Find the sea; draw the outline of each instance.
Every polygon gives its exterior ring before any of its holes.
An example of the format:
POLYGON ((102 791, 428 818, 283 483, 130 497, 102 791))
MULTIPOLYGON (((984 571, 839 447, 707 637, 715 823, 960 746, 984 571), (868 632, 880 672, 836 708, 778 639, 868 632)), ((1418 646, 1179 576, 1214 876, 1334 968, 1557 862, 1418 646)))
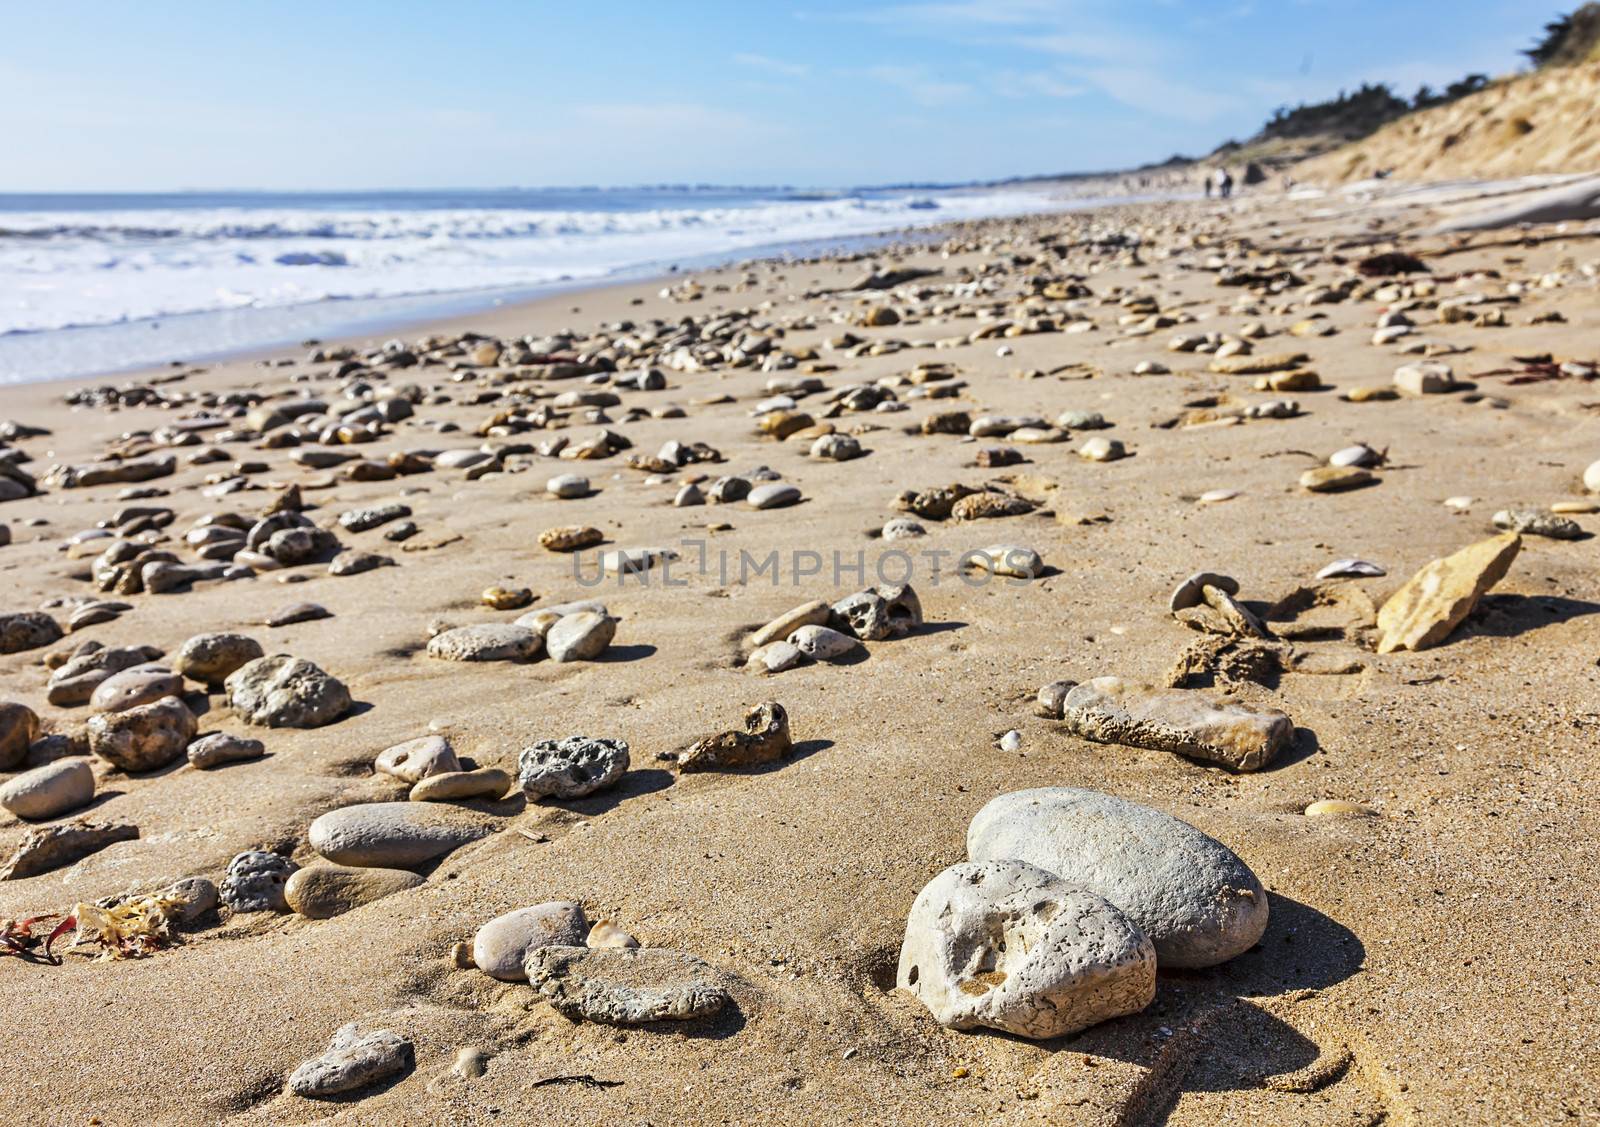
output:
POLYGON ((1087 205, 1035 187, 810 190, 679 185, 617 189, 595 188, 337 192, 179 192, 160 194, 0 194, 0 384, 110 373, 165 363, 203 359, 319 338, 385 331, 415 321, 475 312, 569 288, 647 277, 756 257, 870 245, 875 236, 964 219, 1022 214, 1087 205))

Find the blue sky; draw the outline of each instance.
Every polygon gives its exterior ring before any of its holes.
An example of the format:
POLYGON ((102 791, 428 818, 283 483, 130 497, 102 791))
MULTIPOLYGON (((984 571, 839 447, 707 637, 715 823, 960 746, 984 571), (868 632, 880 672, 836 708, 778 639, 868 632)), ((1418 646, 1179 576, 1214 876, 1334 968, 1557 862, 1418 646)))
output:
POLYGON ((0 128, 9 158, 0 164, 0 191, 491 186, 678 182, 827 185, 973 179, 1127 166, 1249 135, 1276 105, 1320 98, 1367 80, 1389 80, 1406 93, 1471 72, 1508 73, 1542 24, 1577 1, 1509 0, 746 0, 562 0, 381 0, 212 2, 0 0, 0 128))

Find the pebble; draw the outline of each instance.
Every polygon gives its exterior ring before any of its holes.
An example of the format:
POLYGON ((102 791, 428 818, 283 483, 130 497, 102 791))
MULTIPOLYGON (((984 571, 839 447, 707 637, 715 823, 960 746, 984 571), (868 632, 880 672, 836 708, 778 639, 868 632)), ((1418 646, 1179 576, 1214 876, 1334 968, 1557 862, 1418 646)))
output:
POLYGON ((742 729, 731 729, 701 738, 693 743, 678 756, 680 771, 689 772, 745 768, 769 763, 788 756, 792 752, 793 746, 786 710, 778 702, 767 701, 747 711, 742 729))
POLYGON ((413 784, 431 776, 462 771, 462 767, 450 743, 444 736, 434 734, 417 738, 387 748, 378 754, 374 762, 374 770, 413 784))
POLYGON ((845 461, 852 460, 863 456, 864 452, 859 441, 853 436, 835 433, 821 436, 812 444, 809 453, 812 458, 820 460, 845 461))
POLYGON ((509 589, 501 586, 492 586, 482 591, 481 602, 494 610, 516 610, 524 608, 534 601, 534 593, 528 588, 509 589))
POLYGON ((1205 491, 1197 499, 1198 503, 1205 504, 1216 504, 1237 498, 1241 495, 1240 491, 1224 488, 1205 491))
POLYGON ((996 575, 1024 579, 1034 579, 1042 575, 1044 568, 1042 558, 1036 550, 1019 545, 996 545, 971 551, 962 556, 964 562, 996 575))
POLYGON ((770 483, 752 488, 745 500, 752 509, 764 510, 791 506, 797 504, 802 498, 801 491, 795 486, 785 483, 770 483))
POLYGON ((919 522, 906 518, 895 518, 886 522, 883 526, 880 533, 882 539, 886 541, 894 541, 919 537, 927 535, 927 529, 919 522))
POLYGON ((177 672, 195 681, 212 685, 221 684, 232 673, 248 662, 264 656, 263 648, 257 641, 245 635, 234 633, 207 633, 188 638, 180 648, 172 666, 177 672))
POLYGON ((359 1032, 357 1024, 352 1022, 336 1030, 326 1051, 320 1056, 302 1063, 288 1078, 288 1092, 307 1098, 327 1098, 367 1088, 379 1081, 414 1067, 414 1049, 411 1041, 391 1031, 378 1030, 363 1034, 359 1032))
POLYGON ((424 878, 410 871, 376 867, 356 868, 323 864, 315 864, 300 869, 290 876, 284 888, 286 906, 304 918, 327 919, 393 894, 424 885, 424 878))
POLYGON ((135 706, 118 712, 100 713, 90 718, 87 726, 90 752, 125 771, 142 772, 160 769, 183 755, 198 730, 196 718, 182 701, 174 697, 167 697, 154 702, 135 706))
POLYGON ((222 902, 236 913, 288 910, 284 889, 288 879, 299 867, 287 858, 275 853, 252 850, 237 854, 230 862, 220 888, 222 902))
POLYGON ((638 939, 609 920, 601 920, 592 926, 583 945, 592 948, 636 948, 640 946, 638 939))
POLYGON ((333 723, 352 707, 353 702, 345 685, 309 661, 281 654, 251 660, 224 679, 232 708, 246 723, 268 727, 316 728, 333 723))
POLYGON ((1338 450, 1328 458, 1328 464, 1332 466, 1342 466, 1371 467, 1382 463, 1385 457, 1380 452, 1365 444, 1358 444, 1338 450))
POLYGON ((557 741, 540 741, 522 751, 518 761, 518 785, 531 801, 551 796, 560 799, 582 798, 617 782, 628 769, 630 760, 628 743, 618 739, 573 736, 557 741))
POLYGON ((1425 360, 1400 366, 1394 373, 1393 383, 1399 389, 1413 395, 1439 394, 1455 390, 1455 380, 1453 371, 1449 365, 1439 361, 1425 360))
POLYGON ((1045 717, 1057 719, 1062 718, 1065 701, 1068 694, 1078 684, 1074 680, 1057 680, 1040 687, 1036 695, 1036 712, 1045 717))
POLYGON ((1379 611, 1377 653, 1384 654, 1402 650, 1416 651, 1440 644, 1467 617, 1483 595, 1504 577, 1521 548, 1520 536, 1508 533, 1472 545, 1449 556, 1430 562, 1388 599, 1379 611))
POLYGON ((1380 577, 1387 574, 1384 568, 1372 562, 1354 558, 1341 558, 1325 566, 1316 573, 1316 579, 1323 579, 1351 577, 1380 577))
POLYGON ((1583 500, 1585 501, 1563 501, 1552 503, 1550 507, 1550 512, 1558 514, 1591 514, 1600 512, 1600 502, 1583 500))
POLYGON ((463 1046, 458 1051, 451 1066, 450 1074, 458 1079, 465 1080, 478 1079, 486 1073, 488 1057, 483 1050, 475 1046, 463 1046))
POLYGON ((548 946, 531 949, 525 962, 528 981, 559 1012, 573 1020, 587 1020, 614 1025, 635 1025, 664 1020, 688 1020, 714 1015, 732 1000, 720 974, 698 957, 665 948, 590 948, 575 946, 548 946))
POLYGON ((353 550, 339 552, 328 565, 329 574, 335 576, 348 576, 360 574, 382 567, 397 566, 392 558, 375 553, 353 550))
POLYGON ((475 934, 472 947, 475 966, 489 976, 502 981, 519 982, 528 981, 525 965, 529 951, 542 946, 581 946, 590 928, 581 905, 570 901, 552 901, 520 909, 498 916, 482 925, 475 934))
POLYGON ((1323 466, 1307 470, 1300 476, 1299 483, 1306 490, 1317 493, 1342 491, 1367 485, 1379 480, 1369 470, 1356 466, 1323 466))
POLYGON ((993 1028, 1033 1040, 1065 1036, 1110 1019, 1142 1011, 1155 999, 1157 956, 1152 942, 1130 918, 1104 898, 1024 861, 1002 859, 958 864, 941 872, 920 891, 909 913, 897 973, 897 986, 917 997, 943 1026, 956 1029, 993 1028))
POLYGON ((546 491, 552 496, 564 499, 582 498, 588 496, 591 491, 589 479, 578 474, 562 474, 550 478, 546 485, 546 491))
POLYGON ((1374 816, 1376 812, 1370 808, 1356 803, 1337 799, 1323 799, 1311 803, 1303 810, 1306 817, 1367 817, 1374 816))
POLYGON ((27 755, 30 744, 38 737, 40 729, 39 717, 29 707, 18 702, 0 702, 0 770, 12 770, 22 763, 27 755))
POLYGON ((1103 462, 1118 460, 1126 456, 1127 452, 1125 446, 1120 440, 1107 438, 1103 436, 1095 436, 1080 444, 1076 451, 1078 456, 1090 461, 1103 462))
POLYGON ((604 541, 604 535, 599 529, 586 526, 561 526, 547 529, 539 535, 539 542, 547 551, 570 552, 598 545, 604 541))
POLYGON ((512 782, 511 776, 505 771, 498 768, 487 767, 468 771, 459 771, 435 774, 418 781, 411 789, 409 799, 414 802, 451 801, 480 798, 495 801, 504 797, 512 782))
POLYGON ((459 627, 443 631, 428 641, 427 652, 431 658, 453 661, 518 661, 535 657, 543 647, 543 639, 535 631, 515 624, 487 623, 459 627))
POLYGON ((265 755, 265 745, 261 740, 245 738, 222 732, 215 732, 201 737, 189 744, 186 750, 189 763, 197 769, 209 769, 230 763, 260 758, 265 755))
POLYGON ((147 664, 128 668, 111 675, 96 687, 89 701, 90 710, 99 713, 118 712, 181 694, 183 687, 183 678, 169 669, 147 664))
POLYGON ((46 646, 60 640, 63 635, 60 627, 52 617, 41 612, 18 612, 0 615, 0 654, 12 654, 46 646))
POLYGON ((756 648, 750 655, 749 662, 763 669, 768 673, 776 673, 785 671, 798 665, 804 660, 805 656, 798 648, 783 639, 756 648))
POLYGON ((807 625, 795 630, 786 641, 805 656, 817 661, 832 661, 842 659, 855 653, 862 647, 859 639, 826 626, 816 625, 807 625))
POLYGON ((269 627, 280 627, 334 617, 332 613, 319 604, 307 602, 292 604, 277 611, 264 620, 263 624, 269 627))
POLYGON ((22 773, 0 785, 0 806, 19 818, 41 821, 51 819, 88 804, 93 798, 95 791, 95 778, 88 761, 80 756, 56 761, 22 773))
POLYGON ((1595 493, 1600 493, 1600 460, 1596 460, 1587 467, 1583 475, 1583 484, 1588 491, 1595 493))
POLYGON ((1071 732, 1091 740, 1167 752, 1223 765, 1237 771, 1254 771, 1266 767, 1292 738, 1294 727, 1289 717, 1279 710, 1258 708, 1229 700, 1212 698, 1198 692, 1155 688, 1108 676, 1093 679, 1072 689, 1063 702, 1063 718, 1071 732))
POLYGON ((618 619, 589 610, 563 616, 550 627, 544 638, 544 645, 551 659, 559 663, 596 659, 604 652, 614 638, 618 619))
POLYGON ((308 833, 309 844, 326 859, 340 865, 385 868, 410 868, 422 865, 495 831, 494 821, 458 808, 401 801, 358 804, 324 813, 311 823, 308 833))
POLYGON ((1158 963, 1163 968, 1196 968, 1216 965, 1245 952, 1259 941, 1268 923, 1268 896, 1253 872, 1227 847, 1186 823, 1154 809, 1118 797, 1078 788, 1052 787, 1014 792, 994 798, 975 815, 967 834, 968 855, 974 861, 1013 859, 1028 862, 1108 901, 1129 917, 1153 943, 1158 963))
POLYGON ((1502 510, 1494 514, 1492 522, 1496 528, 1523 534, 1563 540, 1575 540, 1584 537, 1583 527, 1572 519, 1551 513, 1528 509, 1502 510))
POLYGON ((751 635, 750 642, 755 646, 762 646, 774 641, 786 639, 801 627, 811 625, 827 625, 831 612, 830 604, 822 600, 812 600, 796 607, 772 620, 751 635))

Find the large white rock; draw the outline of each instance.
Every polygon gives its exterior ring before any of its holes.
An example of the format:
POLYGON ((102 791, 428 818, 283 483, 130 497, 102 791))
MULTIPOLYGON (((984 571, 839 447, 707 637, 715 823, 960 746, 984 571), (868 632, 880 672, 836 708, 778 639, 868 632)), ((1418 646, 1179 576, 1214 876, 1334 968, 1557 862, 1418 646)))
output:
POLYGON ((966 839, 971 860, 1021 859, 1055 874, 1070 884, 1095 892, 1126 913, 1153 942, 1159 964, 1165 967, 1208 967, 1230 959, 1254 947, 1267 927, 1269 909, 1266 891, 1248 866, 1228 848, 1191 825, 1138 803, 1086 789, 1055 787, 1012 792, 993 799, 973 818, 966 839))
POLYGON ((583 946, 589 926, 580 904, 567 901, 553 901, 515 910, 488 921, 478 929, 473 942, 474 963, 483 973, 504 981, 527 981, 524 965, 528 952, 537 947, 550 945, 583 946))
POLYGON ((935 877, 918 895, 909 914, 896 983, 919 998, 943 1025, 960 1030, 986 1026, 1033 1039, 1072 1034, 1097 1023, 1143 1010, 1155 997, 1156 957, 1152 943, 1129 917, 1104 899, 1031 864, 1010 859, 957 864, 935 877))

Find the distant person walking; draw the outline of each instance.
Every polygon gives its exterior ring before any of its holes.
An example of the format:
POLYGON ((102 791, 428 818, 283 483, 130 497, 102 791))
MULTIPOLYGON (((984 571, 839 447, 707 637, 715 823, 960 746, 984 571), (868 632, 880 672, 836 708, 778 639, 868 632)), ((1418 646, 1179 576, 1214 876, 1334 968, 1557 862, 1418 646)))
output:
POLYGON ((1217 193, 1220 198, 1227 199, 1231 197, 1233 182, 1232 176, 1225 168, 1217 169, 1215 177, 1217 193))
POLYGON ((1205 198, 1209 199, 1212 197, 1214 184, 1214 174, 1208 172, 1203 178, 1203 186, 1205 198))

